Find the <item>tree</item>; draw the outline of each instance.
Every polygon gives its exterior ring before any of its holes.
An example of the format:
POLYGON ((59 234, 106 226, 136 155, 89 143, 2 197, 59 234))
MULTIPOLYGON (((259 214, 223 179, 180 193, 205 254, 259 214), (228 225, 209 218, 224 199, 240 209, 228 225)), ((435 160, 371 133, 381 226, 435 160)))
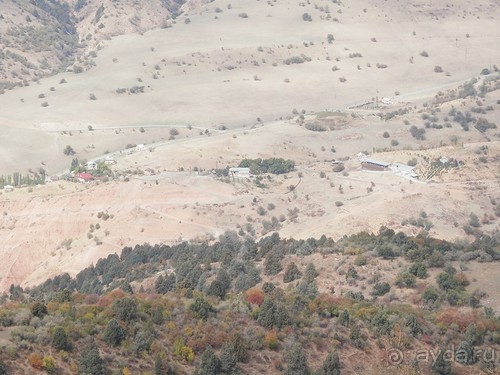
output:
POLYGON ((209 314, 215 311, 212 306, 208 301, 201 297, 197 297, 193 303, 189 306, 189 310, 193 312, 198 318, 205 320, 208 318, 209 314))
POLYGON ((375 296, 381 296, 389 292, 391 287, 390 288, 390 284, 386 282, 380 283, 381 282, 377 282, 373 287, 372 295, 375 296))
POLYGON ((53 333, 52 338, 52 346, 57 350, 62 350, 66 351, 70 349, 70 343, 69 343, 67 334, 63 327, 56 327, 53 333))
POLYGON ((105 342, 112 346, 116 346, 120 345, 122 341, 126 339, 126 332, 116 319, 111 319, 107 325, 105 329, 103 334, 103 338, 105 342))
POLYGON ((47 308, 47 306, 42 302, 36 301, 31 307, 31 311, 32 315, 41 319, 48 313, 47 308))
POLYGON ((329 44, 332 44, 334 40, 334 38, 333 33, 332 35, 331 33, 327 35, 327 40, 329 44))
POLYGON ((294 281, 298 279, 302 276, 302 274, 295 263, 291 262, 292 263, 289 263, 283 276, 283 281, 284 283, 288 283, 294 281))
POLYGON ((427 269, 423 263, 421 262, 416 262, 412 264, 409 269, 409 272, 419 278, 422 279, 426 278, 428 276, 427 269))
POLYGON ((266 255, 264 264, 265 270, 265 274, 268 275, 275 275, 279 273, 282 269, 281 262, 281 258, 280 254, 276 251, 272 250, 274 251, 271 251, 266 255))
POLYGON ((155 288, 158 293, 164 294, 174 289, 175 287, 176 281, 176 277, 173 273, 164 278, 161 274, 158 278, 155 283, 155 288))
POLYGON ((221 367, 222 371, 226 374, 235 374, 239 372, 238 365, 237 367, 238 359, 238 354, 235 349, 231 342, 225 342, 222 347, 220 357, 221 367))
POLYGON ((340 324, 346 327, 348 327, 350 324, 350 315, 348 311, 349 310, 342 310, 342 311, 339 315, 338 320, 340 324))
POLYGON ((8 374, 7 369, 2 359, 0 357, 0 375, 6 375, 8 374))
POLYGON ((137 302, 133 299, 128 297, 124 297, 117 300, 113 303, 112 310, 116 318, 125 322, 129 323, 137 319, 138 315, 137 306, 137 302))
POLYGON ((198 368, 195 370, 194 375, 221 375, 221 363, 219 359, 215 354, 212 348, 208 347, 203 353, 201 358, 201 362, 198 368))
POLYGON ((468 341, 464 340, 460 344, 458 349, 455 354, 456 361, 464 365, 469 365, 474 363, 475 362, 474 353, 474 348, 468 341))
POLYGON ((310 375, 311 373, 307 362, 307 358, 305 352, 299 342, 295 342, 290 349, 286 354, 287 369, 284 372, 285 375, 310 375))
POLYGON ((68 155, 73 155, 75 154, 75 150, 69 145, 67 145, 65 149, 63 151, 64 155, 70 156, 68 155))
POLYGON ((158 353, 155 358, 155 362, 154 366, 155 370, 155 375, 163 375, 167 373, 165 369, 161 355, 158 353))
POLYGON ((79 362, 79 373, 85 375, 106 375, 107 372, 105 367, 104 362, 100 355, 98 347, 93 337, 85 347, 79 362))
POLYGON ((403 288, 411 288, 415 287, 416 283, 416 276, 409 272, 402 272, 404 273, 399 274, 397 278, 395 283, 398 287, 403 288))
POLYGON ((217 278, 211 284, 207 292, 208 295, 213 295, 223 299, 228 291, 231 285, 231 279, 229 275, 226 270, 222 269, 218 270, 217 278))
POLYGON ((436 375, 451 375, 453 372, 451 366, 450 361, 445 359, 444 356, 445 351, 444 349, 440 349, 439 353, 431 368, 432 373, 436 375))
POLYGON ((316 269, 313 263, 308 263, 304 272, 304 281, 307 283, 312 283, 314 280, 319 274, 316 269))
POLYGON ((316 375, 340 375, 341 364, 340 359, 337 353, 333 352, 330 352, 326 358, 321 368, 317 371, 316 375))

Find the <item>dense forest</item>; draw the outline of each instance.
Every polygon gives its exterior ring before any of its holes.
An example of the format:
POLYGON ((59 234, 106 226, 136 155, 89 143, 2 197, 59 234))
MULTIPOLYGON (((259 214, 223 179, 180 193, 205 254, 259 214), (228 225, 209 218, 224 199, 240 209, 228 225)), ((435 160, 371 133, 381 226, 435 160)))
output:
POLYGON ((500 348, 500 321, 491 308, 482 306, 483 293, 467 291, 468 280, 454 264, 472 262, 497 262, 500 258, 499 244, 496 238, 483 236, 472 242, 452 243, 423 236, 413 237, 382 227, 377 234, 361 233, 335 240, 324 236, 305 240, 283 239, 276 233, 256 241, 228 231, 213 243, 181 243, 174 246, 146 244, 123 248, 120 255, 113 254, 80 272, 73 278, 66 274, 55 277, 36 287, 27 289, 14 285, 2 297, 0 312, 0 335, 7 333, 9 343, 0 350, 0 374, 30 373, 36 370, 64 374, 242 374, 246 373, 323 374, 359 373, 368 374, 453 374, 498 373, 500 367, 494 355, 500 348), (390 262, 404 262, 405 266, 392 283, 376 275, 367 280, 370 289, 356 289, 364 266, 374 258, 390 262), (344 258, 346 269, 319 270, 312 260, 318 257, 338 256, 344 258), (342 278, 346 284, 346 290, 321 290, 320 282, 331 278, 342 278), (400 300, 394 290, 413 290, 418 299, 400 300), (432 360, 417 360, 414 355, 420 353, 432 353, 432 360), (451 349, 453 360, 447 359, 446 354, 451 349))

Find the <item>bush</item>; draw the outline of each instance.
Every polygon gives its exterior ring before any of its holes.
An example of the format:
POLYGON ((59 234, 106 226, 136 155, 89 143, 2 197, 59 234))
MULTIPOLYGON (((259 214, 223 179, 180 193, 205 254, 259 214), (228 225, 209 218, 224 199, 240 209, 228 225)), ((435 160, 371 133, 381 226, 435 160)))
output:
POLYGON ((397 278, 395 283, 398 287, 403 288, 411 288, 415 287, 416 283, 416 276, 409 272, 402 272, 404 273, 399 274, 397 278))
POLYGON ((98 347, 93 337, 86 346, 83 352, 79 362, 79 369, 80 373, 90 375, 101 375, 107 373, 103 360, 100 355, 98 347))
POLYGON ((288 283, 296 280, 303 276, 302 275, 302 274, 295 263, 293 262, 288 265, 286 270, 283 276, 283 281, 284 283, 288 283))
POLYGON ((303 21, 307 21, 310 22, 312 21, 312 17, 307 13, 303 13, 302 17, 303 21))
POLYGON ((116 319, 111 319, 107 325, 105 329, 103 334, 103 338, 105 342, 112 346, 116 346, 120 345, 122 341, 126 339, 126 332, 116 319))
POLYGON ((373 287, 373 290, 371 294, 374 296, 380 296, 384 295, 390 291, 390 284, 386 282, 380 283, 381 282, 377 282, 373 287))
POLYGON ((52 338, 52 344, 53 348, 59 351, 64 350, 62 351, 67 351, 71 348, 69 343, 67 334, 63 327, 56 327, 53 333, 52 338))
POLYGON ((69 145, 67 145, 65 149, 63 151, 64 155, 70 156, 68 155, 74 155, 75 153, 74 149, 69 145))
POLYGON ((35 317, 37 317, 41 319, 48 313, 47 308, 47 307, 44 303, 36 301, 31 307, 31 314, 35 317))
POLYGON ((193 312, 195 316, 201 319, 205 320, 208 318, 209 314, 213 313, 215 311, 211 304, 208 301, 201 297, 197 297, 195 301, 189 306, 189 310, 193 312))

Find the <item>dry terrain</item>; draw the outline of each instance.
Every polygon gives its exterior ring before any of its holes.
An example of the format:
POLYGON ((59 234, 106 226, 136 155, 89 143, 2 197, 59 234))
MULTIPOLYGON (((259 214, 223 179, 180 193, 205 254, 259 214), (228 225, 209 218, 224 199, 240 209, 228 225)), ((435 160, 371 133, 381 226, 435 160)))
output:
MULTIPOLYGON (((325 234, 335 238, 362 230, 375 231, 383 225, 417 235, 423 228, 403 223, 422 216, 432 224, 429 235, 450 240, 463 239, 471 212, 479 217, 483 232, 498 235, 499 163, 498 129, 464 131, 458 123, 445 119, 451 109, 492 108, 483 114, 472 114, 499 125, 499 87, 480 98, 471 96, 435 104, 436 94, 458 89, 487 67, 492 74, 482 75, 474 86, 499 81, 494 66, 500 62, 497 1, 444 1, 400 3, 396 1, 342 2, 319 1, 309 4, 280 0, 273 2, 240 1, 233 4, 228 1, 192 2, 184 6, 184 12, 164 29, 155 17, 149 26, 126 27, 102 17, 117 28, 96 42, 87 71, 76 74, 74 68, 0 94, 0 168, 2 175, 42 168, 54 176, 67 170, 73 157, 88 161, 112 152, 117 162, 112 168, 123 177, 109 182, 83 184, 58 180, 43 186, 21 188, 0 194, 0 291, 13 284, 32 285, 65 270, 73 275, 99 258, 133 244, 211 239, 229 229, 258 238, 277 228, 282 237, 309 238, 325 234), (243 158, 282 157, 296 161, 296 171, 285 175, 264 177, 261 188, 253 180, 216 178, 210 171, 238 164, 243 158), (414 157, 422 180, 414 181, 390 172, 363 172, 355 155, 362 150, 383 161, 406 163, 414 157), (443 156, 461 161, 461 167, 430 176, 430 163, 443 156), (427 127, 424 141, 411 137, 410 126, 424 127, 424 115, 437 116, 436 124, 451 123, 439 129, 427 127), (343 158, 346 170, 334 173, 330 161, 343 158), (126 146, 145 142, 147 150, 128 154, 126 146), (77 152, 74 156, 62 155, 67 144, 77 152), (329 129, 321 132, 308 130, 318 125, 329 129), (280 222, 272 227, 272 216, 280 222), (386 114, 401 110, 395 117, 386 114), (102 212, 112 216, 102 220, 102 212)), ((82 21, 80 33, 92 27, 82 21)), ((116 13, 132 15, 128 8, 116 13)))

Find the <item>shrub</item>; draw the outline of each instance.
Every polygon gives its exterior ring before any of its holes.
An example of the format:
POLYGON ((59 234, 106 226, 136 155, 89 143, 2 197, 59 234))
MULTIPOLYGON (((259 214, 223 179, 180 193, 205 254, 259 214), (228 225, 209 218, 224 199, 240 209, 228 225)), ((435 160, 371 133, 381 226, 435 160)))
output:
POLYGON ((100 355, 98 347, 93 337, 86 346, 83 352, 79 362, 79 369, 80 373, 84 374, 95 375, 99 375, 107 373, 103 360, 100 355))
POLYGON ((390 135, 386 130, 383 134, 384 139, 385 138, 389 138, 390 136, 390 135))
POLYGON ((312 21, 312 17, 307 13, 303 13, 302 17, 303 21, 307 21, 310 22, 312 21))
POLYGON ((425 50, 421 52, 420 55, 423 57, 429 57, 429 55, 425 50))
POLYGON ((62 351, 67 351, 71 348, 69 343, 67 334, 63 327, 56 327, 53 333, 52 338, 52 345, 55 349, 59 351, 64 350, 62 351))
POLYGON ((294 281, 298 279, 302 276, 302 274, 295 263, 291 262, 292 263, 289 263, 285 272, 283 276, 283 281, 284 283, 288 283, 294 281))
POLYGON ((36 301, 31 307, 31 314, 35 317, 42 318, 48 313, 47 308, 47 306, 42 302, 36 301))
POLYGON ((435 66, 434 68, 434 72, 438 73, 442 73, 443 71, 442 67, 440 66, 435 66))
POLYGON ((381 282, 377 282, 373 287, 373 290, 371 294, 374 296, 380 296, 384 295, 390 291, 390 284, 386 282, 380 283, 381 282))
POLYGON ((111 319, 107 325, 105 329, 103 334, 103 338, 105 342, 112 346, 116 346, 120 345, 122 341, 126 339, 126 332, 116 319, 111 319))
POLYGON ((395 283, 398 287, 403 288, 411 288, 415 287, 416 283, 416 276, 409 272, 404 272, 400 274, 399 274, 397 278, 395 283))
POLYGON ((201 319, 205 320, 208 318, 209 314, 214 312, 215 311, 211 304, 208 301, 201 297, 197 297, 193 303, 189 306, 189 310, 193 312, 195 316, 201 319))

